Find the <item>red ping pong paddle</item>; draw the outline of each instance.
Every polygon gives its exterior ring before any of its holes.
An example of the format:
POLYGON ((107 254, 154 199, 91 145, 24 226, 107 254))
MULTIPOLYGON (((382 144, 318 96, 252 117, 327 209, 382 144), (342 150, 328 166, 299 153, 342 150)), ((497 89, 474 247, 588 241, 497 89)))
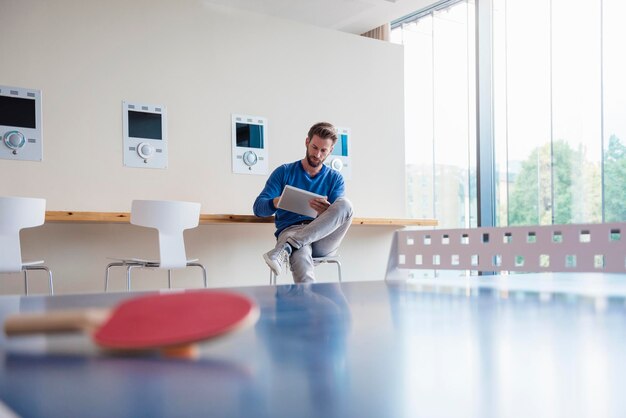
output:
POLYGON ((91 309, 14 315, 7 318, 4 325, 5 333, 9 335, 60 332, 89 332, 97 345, 106 349, 121 350, 149 350, 160 349, 171 355, 186 355, 191 344, 223 335, 255 322, 259 315, 257 306, 246 297, 238 294, 219 291, 195 291, 180 293, 142 296, 124 301, 112 309, 91 309))

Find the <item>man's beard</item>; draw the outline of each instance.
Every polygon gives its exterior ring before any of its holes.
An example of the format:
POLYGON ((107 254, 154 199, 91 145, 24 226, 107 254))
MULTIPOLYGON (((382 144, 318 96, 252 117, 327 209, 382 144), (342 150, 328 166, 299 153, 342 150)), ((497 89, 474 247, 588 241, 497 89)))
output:
POLYGON ((325 159, 318 159, 317 161, 313 160, 307 149, 306 156, 306 158, 308 163, 310 166, 315 168, 319 167, 323 163, 325 159))

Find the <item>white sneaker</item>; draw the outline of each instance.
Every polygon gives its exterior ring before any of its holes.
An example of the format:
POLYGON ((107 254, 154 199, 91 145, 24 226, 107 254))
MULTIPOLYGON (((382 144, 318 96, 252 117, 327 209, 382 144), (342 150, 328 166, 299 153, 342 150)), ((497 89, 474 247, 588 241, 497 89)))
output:
POLYGON ((270 268, 276 276, 280 275, 287 264, 289 259, 290 253, 286 244, 283 248, 276 248, 262 255, 266 263, 270 268))

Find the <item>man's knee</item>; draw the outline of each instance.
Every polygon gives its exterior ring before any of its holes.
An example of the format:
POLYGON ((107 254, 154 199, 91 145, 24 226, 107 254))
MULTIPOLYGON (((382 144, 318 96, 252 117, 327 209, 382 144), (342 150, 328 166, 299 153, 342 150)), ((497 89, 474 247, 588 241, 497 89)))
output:
POLYGON ((337 210, 345 214, 348 218, 352 218, 353 214, 353 208, 351 203, 348 199, 344 197, 341 197, 336 199, 334 203, 332 205, 338 208, 337 209, 337 210))

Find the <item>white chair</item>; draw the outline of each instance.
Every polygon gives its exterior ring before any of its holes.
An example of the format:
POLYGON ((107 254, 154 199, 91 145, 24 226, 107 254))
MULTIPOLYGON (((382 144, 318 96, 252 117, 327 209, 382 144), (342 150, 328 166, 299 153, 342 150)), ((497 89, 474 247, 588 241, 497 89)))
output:
POLYGON ((27 272, 31 270, 43 270, 48 273, 50 294, 53 294, 53 283, 51 271, 43 264, 43 260, 38 261, 24 262, 21 256, 20 229, 44 225, 45 217, 46 200, 38 198, 10 197, 0 197, 0 273, 13 273, 24 272, 24 278, 25 294, 29 293, 27 272))
MULTIPOLYGON (((331 256, 327 257, 313 257, 314 266, 318 266, 318 265, 326 263, 330 264, 334 264, 337 266, 338 278, 338 282, 342 282, 341 264, 339 260, 339 256, 331 256)), ((277 278, 273 271, 270 268, 270 285, 276 285, 277 278)))
POLYGON ((171 288, 171 270, 193 266, 202 269, 204 287, 207 288, 207 280, 206 269, 202 264, 196 263, 197 259, 187 259, 184 243, 183 230, 198 227, 201 203, 176 201, 144 200, 134 200, 132 203, 130 224, 158 229, 160 260, 147 260, 135 258, 126 258, 120 259, 107 265, 105 279, 105 291, 108 291, 109 272, 112 267, 125 267, 127 272, 127 290, 131 290, 131 271, 135 268, 151 268, 166 269, 168 273, 168 287, 171 288))

